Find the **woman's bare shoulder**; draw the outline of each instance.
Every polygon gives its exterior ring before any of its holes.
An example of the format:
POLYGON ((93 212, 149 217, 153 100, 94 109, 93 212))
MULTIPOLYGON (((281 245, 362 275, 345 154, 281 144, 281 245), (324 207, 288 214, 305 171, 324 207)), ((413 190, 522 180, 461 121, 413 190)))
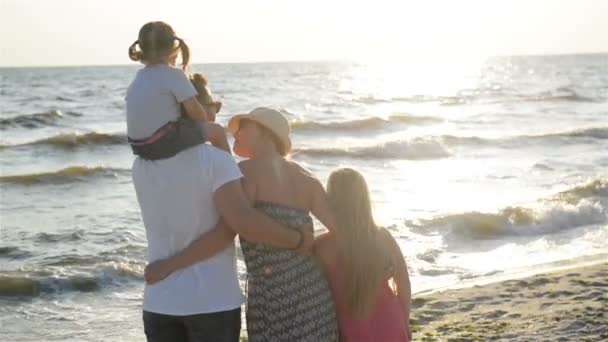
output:
POLYGON ((247 160, 243 160, 238 163, 239 167, 241 171, 245 177, 251 177, 259 173, 262 166, 262 164, 258 161, 254 159, 249 159, 247 160))
POLYGON ((310 171, 296 162, 292 161, 287 161, 288 164, 292 171, 293 172, 302 180, 308 182, 315 183, 319 183, 319 181, 317 177, 310 171))

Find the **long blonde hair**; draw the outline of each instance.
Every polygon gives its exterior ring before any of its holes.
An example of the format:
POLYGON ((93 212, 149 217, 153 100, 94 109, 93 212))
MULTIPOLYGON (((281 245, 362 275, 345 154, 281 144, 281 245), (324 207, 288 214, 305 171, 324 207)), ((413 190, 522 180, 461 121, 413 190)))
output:
POLYGON ((344 168, 334 171, 329 178, 327 188, 328 198, 336 220, 335 233, 339 251, 344 262, 343 267, 348 301, 354 314, 362 318, 369 314, 374 305, 378 288, 387 275, 388 255, 382 244, 382 238, 378 227, 374 222, 368 188, 364 178, 359 172, 348 168, 344 168))

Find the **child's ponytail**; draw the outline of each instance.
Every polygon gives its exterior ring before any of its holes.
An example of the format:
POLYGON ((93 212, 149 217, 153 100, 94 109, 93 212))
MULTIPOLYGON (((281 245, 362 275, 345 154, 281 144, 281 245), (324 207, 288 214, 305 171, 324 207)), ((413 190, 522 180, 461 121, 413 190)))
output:
POLYGON ((185 72, 187 68, 188 67, 190 58, 190 50, 188 46, 184 41, 184 40, 178 37, 174 38, 177 39, 179 43, 178 48, 180 50, 182 57, 182 68, 185 72))

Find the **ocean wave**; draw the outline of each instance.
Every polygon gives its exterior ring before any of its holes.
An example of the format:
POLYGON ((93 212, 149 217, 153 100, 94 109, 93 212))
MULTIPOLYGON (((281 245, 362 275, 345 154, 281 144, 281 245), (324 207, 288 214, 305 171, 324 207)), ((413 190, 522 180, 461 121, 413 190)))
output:
POLYGON ((571 204, 575 203, 581 199, 590 198, 594 198, 601 197, 608 198, 608 178, 596 178, 589 181, 583 184, 579 185, 567 190, 560 192, 555 196, 555 199, 561 200, 571 204))
POLYGON ((5 176, 0 176, 0 184, 21 184, 26 185, 43 183, 44 184, 56 184, 80 181, 93 177, 106 176, 106 177, 110 176, 114 177, 117 174, 126 172, 128 170, 113 168, 103 167, 73 166, 56 171, 30 174, 5 176))
POLYGON ((77 230, 77 231, 61 233, 45 233, 47 232, 40 233, 35 236, 34 240, 39 243, 45 243, 68 242, 72 242, 82 240, 84 236, 84 230, 77 230))
POLYGON ((416 95, 392 97, 385 97, 369 95, 351 98, 353 102, 370 105, 376 104, 396 102, 415 103, 427 103, 432 102, 444 106, 452 106, 463 105, 476 102, 498 104, 502 103, 525 102, 597 102, 598 100, 590 97, 584 96, 574 90, 567 87, 560 87, 555 89, 538 93, 520 94, 515 95, 506 93, 491 91, 488 98, 486 89, 476 89, 472 91, 474 95, 462 93, 454 95, 416 95))
POLYGON ((74 102, 77 101, 73 99, 68 97, 62 96, 56 96, 55 99, 56 101, 65 102, 74 102))
POLYGON ((10 118, 0 119, 0 130, 7 129, 13 127, 36 128, 55 125, 58 120, 62 119, 65 115, 72 116, 81 116, 82 114, 75 112, 68 112, 64 113, 58 110, 55 110, 46 112, 33 114, 15 116, 10 118))
POLYGON ((524 101, 537 102, 556 102, 560 101, 583 102, 597 102, 594 99, 580 95, 575 91, 569 88, 565 87, 560 87, 552 91, 544 92, 539 94, 524 96, 523 99, 524 101))
POLYGON ((412 124, 429 124, 443 121, 440 118, 428 116, 418 116, 403 114, 397 114, 387 117, 389 118, 372 117, 361 119, 345 121, 326 122, 306 121, 298 121, 291 123, 292 129, 297 132, 300 131, 358 131, 366 129, 377 129, 386 128, 397 123, 412 124))
POLYGON ((364 104, 374 104, 391 102, 393 99, 384 98, 380 98, 373 96, 363 96, 352 99, 352 101, 364 104))
POLYGON ((483 239, 514 235, 542 235, 555 233, 565 230, 584 226, 608 222, 608 179, 600 178, 559 193, 546 202, 540 208, 530 208, 518 206, 505 208, 496 213, 470 212, 440 216, 434 218, 405 222, 416 232, 425 233, 431 231, 441 231, 446 236, 466 237, 476 239, 483 239))
POLYGON ((0 297, 33 297, 48 294, 54 294, 66 292, 88 292, 99 291, 105 287, 116 286, 127 283, 131 281, 143 281, 143 263, 114 262, 108 263, 98 264, 93 268, 86 270, 81 270, 73 274, 65 275, 65 269, 55 269, 55 274, 51 271, 41 271, 35 270, 11 272, 4 272, 0 273, 0 297))
POLYGON ((43 293, 48 293, 69 290, 84 292, 88 292, 97 290, 99 285, 95 277, 91 277, 79 276, 63 278, 46 278, 39 279, 20 276, 9 276, 0 274, 0 297, 27 296, 38 296, 43 293))
POLYGON ((31 253, 18 247, 14 246, 3 246, 5 247, 0 247, 0 258, 15 259, 21 259, 29 257, 32 255, 31 253))
POLYGON ((602 126, 598 127, 592 127, 567 131, 543 133, 534 135, 523 135, 500 138, 484 138, 476 136, 466 136, 444 135, 429 138, 434 139, 447 145, 468 146, 496 146, 500 147, 507 146, 511 146, 518 143, 536 143, 544 141, 549 142, 553 142, 557 139, 585 138, 601 140, 608 139, 608 126, 602 126))
POLYGON ((575 130, 552 133, 548 133, 544 134, 527 136, 527 137, 532 138, 585 138, 604 139, 608 139, 608 126, 601 126, 599 127, 593 127, 581 129, 575 129, 575 130))
POLYGON ((424 252, 417 254, 416 257, 417 259, 430 263, 435 263, 435 262, 437 258, 443 251, 438 249, 431 249, 424 252))
POLYGON ((391 141, 376 145, 355 147, 339 148, 318 148, 294 149, 294 155, 301 155, 311 157, 343 158, 374 159, 400 159, 419 160, 438 159, 450 156, 450 153, 439 143, 435 141, 422 139, 417 139, 410 141, 391 141))
POLYGON ((123 145, 127 146, 127 138, 125 134, 115 133, 108 133, 91 132, 82 134, 76 133, 61 133, 57 135, 28 142, 16 144, 0 144, 0 149, 28 146, 53 146, 53 147, 69 149, 82 146, 111 145, 123 145))
POLYGON ((413 227, 420 231, 449 229, 449 234, 459 237, 466 237, 476 239, 496 238, 501 236, 524 235, 542 235, 555 233, 568 229, 607 222, 608 218, 608 213, 602 204, 594 201, 583 200, 575 205, 562 203, 544 208, 538 211, 523 207, 510 207, 502 210, 498 213, 489 213, 471 212, 444 216, 428 220, 422 220, 413 227))
POLYGON ((44 258, 40 263, 41 265, 48 266, 59 266, 63 267, 72 266, 84 266, 93 265, 101 263, 104 259, 100 256, 76 255, 65 254, 60 256, 55 256, 44 258))
POLYGON ((493 144, 494 143, 499 141, 475 136, 466 136, 444 135, 433 137, 433 138, 447 145, 466 146, 473 146, 493 144))
POLYGON ((544 171, 552 171, 555 169, 545 164, 541 163, 537 163, 533 165, 533 168, 536 169, 544 171))
POLYGON ((450 106, 451 105, 459 105, 467 103, 467 98, 462 96, 444 96, 422 95, 413 95, 411 96, 403 96, 386 98, 373 96, 366 96, 356 97, 351 100, 358 103, 367 104, 375 104, 396 102, 415 103, 421 103, 436 102, 442 105, 450 106))
POLYGON ((113 145, 122 144, 126 146, 127 138, 125 134, 113 134, 105 133, 92 132, 83 134, 68 133, 64 133, 51 137, 38 140, 21 145, 50 145, 67 148, 71 148, 83 145, 113 145))
POLYGON ((444 268, 446 269, 434 268, 420 268, 416 270, 418 274, 424 276, 430 276, 434 277, 444 275, 451 274, 455 273, 453 269, 444 268))

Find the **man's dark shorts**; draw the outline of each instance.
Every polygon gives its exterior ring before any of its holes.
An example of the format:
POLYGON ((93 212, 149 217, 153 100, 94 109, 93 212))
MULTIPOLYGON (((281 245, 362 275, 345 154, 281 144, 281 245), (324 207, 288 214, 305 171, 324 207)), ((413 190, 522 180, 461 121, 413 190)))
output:
POLYGON ((167 315, 143 311, 144 330, 148 342, 238 342, 240 337, 241 321, 241 309, 237 308, 235 310, 213 313, 179 316, 167 315))

